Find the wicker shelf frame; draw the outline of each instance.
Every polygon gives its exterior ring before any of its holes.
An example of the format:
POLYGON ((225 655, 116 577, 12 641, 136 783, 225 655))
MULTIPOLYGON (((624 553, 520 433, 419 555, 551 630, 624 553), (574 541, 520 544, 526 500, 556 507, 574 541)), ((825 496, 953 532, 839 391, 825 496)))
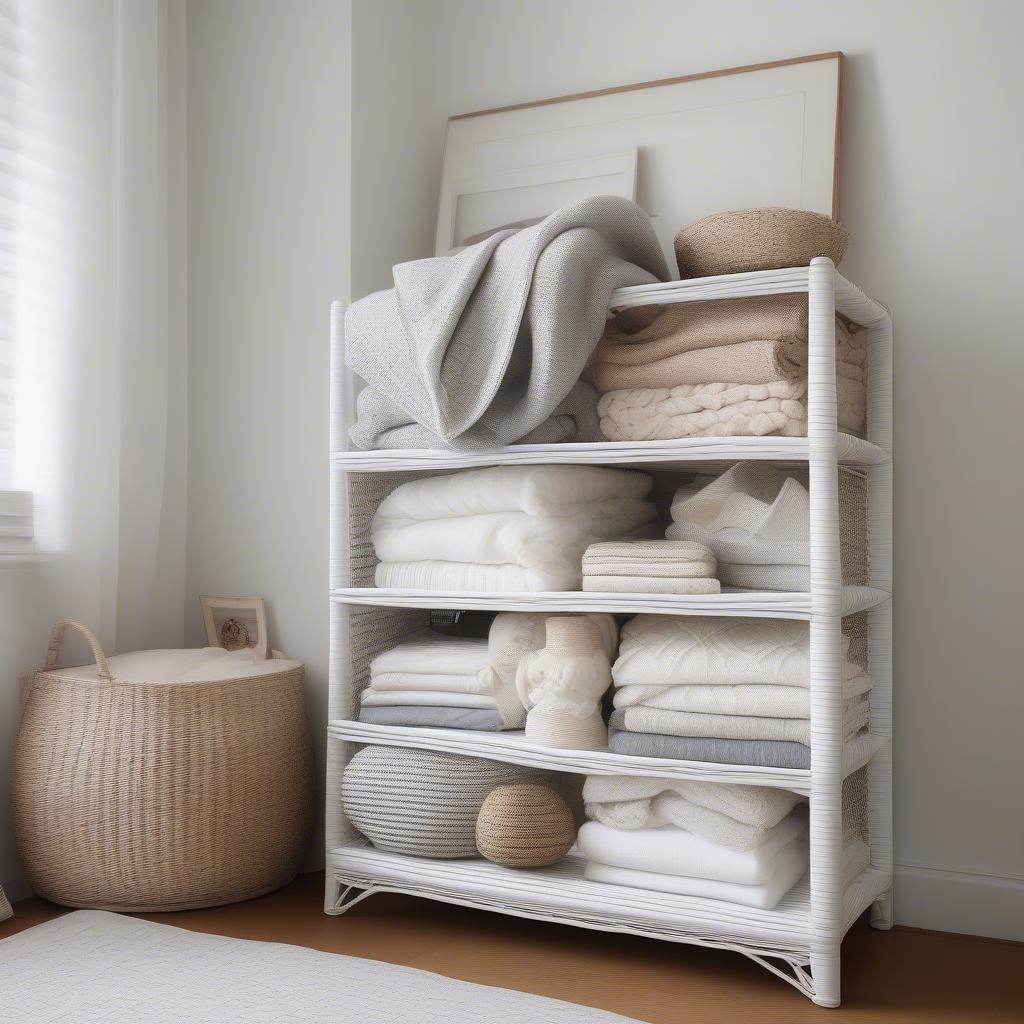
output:
POLYGON ((874 927, 892 926, 892 321, 889 311, 837 273, 831 261, 821 257, 806 267, 625 288, 612 295, 612 308, 784 293, 807 293, 809 308, 808 436, 804 438, 707 438, 668 442, 514 446, 487 453, 412 450, 349 452, 346 438, 357 385, 344 366, 343 304, 332 306, 331 430, 330 691, 326 793, 326 913, 338 915, 373 892, 395 891, 509 914, 734 950, 753 959, 822 1006, 840 1005, 840 943, 849 926, 869 907, 874 927), (809 620, 811 665, 811 768, 805 771, 640 758, 604 752, 569 752, 541 747, 515 735, 372 726, 352 721, 371 655, 424 623, 428 609, 542 610, 782 617, 809 620), (711 470, 744 459, 762 459, 809 470, 811 585, 808 593, 735 592, 703 597, 655 597, 614 594, 460 594, 376 589, 365 585, 366 537, 353 521, 351 495, 360 479, 383 480, 383 493, 414 475, 485 465, 543 463, 636 466, 661 471, 711 470), (351 753, 366 742, 467 754, 565 772, 631 774, 779 786, 810 796, 810 872, 804 881, 773 911, 753 911, 718 901, 654 894, 586 881, 575 857, 543 871, 518 872, 482 861, 432 861, 375 851, 345 819, 340 802, 340 779, 351 753), (868 436, 864 440, 837 433, 834 312, 866 327, 868 348, 868 436), (868 736, 844 746, 842 737, 841 642, 844 618, 861 614, 867 619, 867 668, 874 677, 868 736), (867 480, 870 569, 866 585, 842 586, 839 538, 839 473, 858 473, 867 480), (870 869, 844 887, 841 872, 844 778, 866 766, 870 869))

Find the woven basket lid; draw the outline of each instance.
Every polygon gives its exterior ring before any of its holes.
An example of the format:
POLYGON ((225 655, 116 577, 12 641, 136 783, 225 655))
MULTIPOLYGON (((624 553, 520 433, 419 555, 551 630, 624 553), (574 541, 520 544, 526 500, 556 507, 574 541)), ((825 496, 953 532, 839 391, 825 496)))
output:
POLYGON ((845 254, 849 238, 849 230, 829 217, 810 211, 776 207, 723 212, 699 220, 681 229, 675 237, 674 246, 680 277, 684 279, 809 265, 815 257, 829 257, 837 267, 845 254))

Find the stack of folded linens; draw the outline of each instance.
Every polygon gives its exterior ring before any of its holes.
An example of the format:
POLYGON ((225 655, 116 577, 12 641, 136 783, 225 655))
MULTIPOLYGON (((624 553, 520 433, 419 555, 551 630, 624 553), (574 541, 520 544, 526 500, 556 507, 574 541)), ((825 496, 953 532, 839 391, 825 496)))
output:
MULTIPOLYGON (((661 440, 695 436, 762 435, 805 436, 807 430, 808 318, 806 295, 772 295, 641 308, 622 311, 608 322, 593 365, 593 378, 601 397, 598 408, 602 433, 614 441, 661 440)), ((866 346, 862 330, 836 317, 836 372, 838 425, 842 431, 862 433, 866 414, 865 382, 866 346)))
MULTIPOLYGON (((791 620, 700 617, 681 618, 641 614, 626 624, 621 631, 619 655, 613 667, 614 709, 610 719, 609 749, 624 754, 696 761, 802 769, 810 768, 810 675, 808 623, 791 620)), ((843 658, 844 738, 852 739, 868 724, 868 695, 874 681, 862 669, 843 658)))
MULTIPOLYGON (((526 721, 529 701, 524 702, 518 683, 520 667, 545 646, 547 614, 507 612, 497 615, 490 626, 488 637, 479 639, 448 636, 425 631, 371 660, 369 685, 362 691, 358 720, 365 723, 393 726, 451 728, 487 731, 522 729, 526 721)), ((592 622, 600 641, 605 668, 614 659, 619 633, 613 616, 596 612, 584 617, 592 622)))
POLYGON ((602 539, 654 536, 657 532, 655 507, 644 499, 651 487, 651 478, 640 472, 588 466, 499 466, 416 480, 400 486, 380 504, 369 529, 379 562, 375 575, 376 586, 451 591, 560 591, 581 589, 581 556, 589 544, 602 539))
POLYGON ((374 658, 370 664, 370 681, 361 696, 360 721, 379 725, 430 726, 495 731, 505 728, 485 676, 488 660, 488 643, 486 639, 460 638, 425 632, 374 658))
POLYGON ((655 539, 645 540, 599 542, 589 546, 582 557, 583 591, 661 594, 711 594, 720 592, 720 584, 716 576, 716 560, 711 551, 703 544, 684 541, 655 539))
POLYGON ((707 545, 717 560, 717 574, 723 585, 771 591, 805 591, 810 590, 809 493, 798 478, 761 462, 738 463, 719 477, 699 476, 676 491, 671 508, 672 523, 665 532, 669 538, 707 545))
POLYGON ((800 797, 783 789, 637 777, 589 776, 583 788, 588 821, 578 832, 579 850, 587 860, 585 875, 589 880, 682 895, 709 898, 769 910, 805 875, 808 865, 807 814, 800 797))

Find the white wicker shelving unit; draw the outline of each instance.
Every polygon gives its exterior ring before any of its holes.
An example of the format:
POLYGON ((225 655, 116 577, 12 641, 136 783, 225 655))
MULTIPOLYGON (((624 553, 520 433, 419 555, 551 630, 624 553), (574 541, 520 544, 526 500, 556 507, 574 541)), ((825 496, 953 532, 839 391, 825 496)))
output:
POLYGON ((331 561, 331 666, 326 793, 326 912, 338 915, 373 892, 395 891, 509 914, 734 950, 752 958, 824 1007, 840 1001, 840 946, 846 930, 869 907, 875 927, 891 928, 892 846, 892 556, 892 326, 889 312, 838 274, 828 258, 806 267, 619 289, 612 297, 613 308, 782 293, 806 293, 810 304, 808 438, 709 438, 654 442, 513 446, 489 453, 411 450, 348 452, 347 420, 354 407, 355 383, 344 366, 341 304, 332 309, 331 561), (591 751, 562 751, 527 742, 522 734, 375 726, 352 721, 370 657, 425 620, 428 609, 538 610, 786 617, 809 620, 811 657, 811 769, 799 770, 654 759, 591 751), (751 458, 808 468, 811 514, 811 585, 809 593, 740 592, 684 597, 578 593, 467 594, 375 589, 367 582, 366 489, 380 497, 413 476, 484 465, 542 463, 636 466, 658 474, 713 469, 751 458), (777 786, 810 796, 810 874, 772 911, 752 910, 718 901, 648 892, 586 881, 574 856, 551 868, 517 872, 482 860, 433 861, 374 850, 345 819, 340 802, 341 778, 350 753, 366 742, 471 755, 563 772, 641 775, 777 786), (834 312, 866 327, 868 343, 868 438, 864 440, 837 433, 834 312), (841 639, 843 617, 863 612, 867 615, 868 669, 874 677, 868 735, 844 747, 842 736, 841 639), (870 560, 868 586, 841 585, 838 478, 847 471, 866 477, 870 560), (844 888, 841 872, 843 779, 866 765, 871 866, 844 888))

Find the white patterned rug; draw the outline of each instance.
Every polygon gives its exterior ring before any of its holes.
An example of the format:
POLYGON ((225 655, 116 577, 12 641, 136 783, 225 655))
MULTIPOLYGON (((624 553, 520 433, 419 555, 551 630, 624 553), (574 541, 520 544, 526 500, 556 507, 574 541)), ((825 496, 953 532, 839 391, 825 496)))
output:
POLYGON ((0 941, 0 1021, 21 1024, 100 1022, 104 1024, 223 1024, 229 1022, 288 1024, 532 1024, 638 1024, 621 1016, 548 998, 454 980, 415 969, 287 945, 214 936, 98 911, 77 911, 0 941))

